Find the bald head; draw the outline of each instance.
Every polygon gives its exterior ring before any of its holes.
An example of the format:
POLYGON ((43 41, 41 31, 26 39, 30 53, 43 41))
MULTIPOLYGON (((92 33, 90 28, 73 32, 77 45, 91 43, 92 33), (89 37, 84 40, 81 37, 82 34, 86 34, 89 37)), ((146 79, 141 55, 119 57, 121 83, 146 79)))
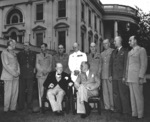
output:
POLYGON ((120 48, 118 47, 122 46, 122 37, 120 36, 116 36, 114 40, 114 43, 115 47, 120 48))
POLYGON ((60 63, 56 63, 56 72, 59 74, 61 74, 63 70, 63 65, 60 63))
POLYGON ((79 44, 75 42, 73 45, 73 49, 75 53, 76 52, 79 50, 79 44))

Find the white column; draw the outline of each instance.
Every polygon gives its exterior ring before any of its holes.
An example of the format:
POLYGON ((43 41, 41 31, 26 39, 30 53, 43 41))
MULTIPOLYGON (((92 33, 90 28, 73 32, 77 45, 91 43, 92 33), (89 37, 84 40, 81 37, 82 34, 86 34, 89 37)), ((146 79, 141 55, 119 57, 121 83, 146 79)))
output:
POLYGON ((114 21, 114 37, 118 36, 118 22, 116 21, 114 21))
POLYGON ((3 21, 2 8, 0 8, 0 37, 2 37, 2 32, 3 28, 2 30, 3 27, 3 23, 2 25, 3 21))

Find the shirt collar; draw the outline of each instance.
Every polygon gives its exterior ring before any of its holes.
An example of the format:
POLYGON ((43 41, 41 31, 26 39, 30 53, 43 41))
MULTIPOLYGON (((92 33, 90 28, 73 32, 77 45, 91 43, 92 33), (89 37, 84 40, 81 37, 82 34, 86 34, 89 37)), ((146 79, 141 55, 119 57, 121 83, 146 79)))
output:
POLYGON ((118 49, 119 52, 122 47, 121 45, 118 49))
POLYGON ((87 71, 86 72, 86 76, 90 75, 89 74, 89 70, 87 71))
POLYGON ((137 46, 133 47, 133 50, 137 50, 139 48, 138 44, 137 46))

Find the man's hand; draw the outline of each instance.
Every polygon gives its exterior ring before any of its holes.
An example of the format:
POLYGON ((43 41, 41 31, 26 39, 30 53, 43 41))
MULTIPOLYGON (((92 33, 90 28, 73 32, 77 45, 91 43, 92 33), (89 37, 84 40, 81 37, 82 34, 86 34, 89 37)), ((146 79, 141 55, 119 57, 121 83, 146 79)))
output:
POLYGON ((74 73, 75 76, 78 76, 79 74, 79 70, 75 70, 74 73))
POLYGON ((141 84, 141 86, 144 82, 144 78, 139 77, 139 84, 141 84))
POLYGON ((128 81, 127 83, 125 78, 122 78, 122 83, 128 86, 128 81))
POLYGON ((53 88, 54 86, 54 84, 52 83, 50 84, 49 84, 48 88, 53 88))
POLYGON ((71 81, 68 85, 71 87, 72 85, 73 87, 73 83, 71 81))
POLYGON ((86 89, 91 90, 92 90, 90 86, 87 86, 86 89))

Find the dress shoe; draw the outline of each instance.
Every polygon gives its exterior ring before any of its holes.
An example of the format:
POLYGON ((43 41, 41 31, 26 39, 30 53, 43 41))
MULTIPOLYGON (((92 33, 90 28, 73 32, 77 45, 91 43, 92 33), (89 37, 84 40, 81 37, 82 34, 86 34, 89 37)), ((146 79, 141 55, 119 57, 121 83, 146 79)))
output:
POLYGON ((83 118, 83 119, 87 117, 87 115, 85 114, 81 114, 81 118, 83 118))

